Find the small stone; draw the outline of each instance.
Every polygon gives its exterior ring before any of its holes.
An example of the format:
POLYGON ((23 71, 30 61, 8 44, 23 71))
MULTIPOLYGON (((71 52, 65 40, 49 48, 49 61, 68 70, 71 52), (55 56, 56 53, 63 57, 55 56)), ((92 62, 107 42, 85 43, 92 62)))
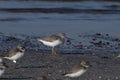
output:
POLYGON ((109 78, 106 80, 111 80, 109 78))
POLYGON ((120 79, 117 77, 115 77, 115 79, 120 79))
POLYGON ((99 79, 103 78, 101 77, 103 76, 99 76, 99 79))

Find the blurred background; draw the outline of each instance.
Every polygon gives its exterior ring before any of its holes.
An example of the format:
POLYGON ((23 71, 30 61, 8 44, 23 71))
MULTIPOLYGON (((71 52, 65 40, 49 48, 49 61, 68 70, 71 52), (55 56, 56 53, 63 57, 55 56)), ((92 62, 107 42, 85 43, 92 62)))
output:
POLYGON ((23 33, 27 34, 32 33, 44 35, 47 35, 51 33, 56 33, 63 32, 68 33, 69 36, 73 37, 78 34, 82 33, 86 33, 101 32, 119 36, 120 32, 119 29, 120 31, 120 1, 118 0, 0 0, 0 32, 7 33, 23 33))
POLYGON ((100 52, 102 47, 102 51, 103 50, 118 51, 120 50, 120 1, 118 0, 0 0, 0 41, 1 47, 0 45, 0 50, 8 50, 16 45, 20 44, 25 41, 26 43, 25 45, 30 49, 36 49, 34 50, 43 49, 48 49, 43 45, 39 43, 35 40, 36 37, 40 37, 47 36, 51 34, 60 33, 58 32, 63 32, 67 34, 67 36, 71 38, 71 40, 67 41, 70 43, 66 43, 61 46, 61 51, 64 51, 64 49, 68 49, 69 52, 74 51, 72 50, 83 52, 80 50, 95 50, 96 52, 96 48, 100 50, 100 52))

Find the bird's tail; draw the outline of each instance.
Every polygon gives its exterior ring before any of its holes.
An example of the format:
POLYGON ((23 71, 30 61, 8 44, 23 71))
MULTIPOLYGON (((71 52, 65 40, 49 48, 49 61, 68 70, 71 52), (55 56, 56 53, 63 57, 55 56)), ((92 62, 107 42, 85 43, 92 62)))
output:
POLYGON ((8 57, 4 57, 2 58, 9 59, 9 57, 8 57))
POLYGON ((67 73, 66 72, 60 75, 66 76, 67 73))
POLYGON ((0 55, 0 62, 2 62, 4 57, 3 55, 0 55))

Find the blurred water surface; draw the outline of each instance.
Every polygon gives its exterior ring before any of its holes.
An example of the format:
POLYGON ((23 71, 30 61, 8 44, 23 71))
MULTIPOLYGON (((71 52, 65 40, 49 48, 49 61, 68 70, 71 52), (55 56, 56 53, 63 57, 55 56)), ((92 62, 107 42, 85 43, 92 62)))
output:
POLYGON ((120 2, 118 1, 108 1, 86 0, 81 0, 69 1, 71 0, 65 1, 66 0, 60 1, 62 0, 57 1, 51 0, 53 1, 41 0, 0 0, 0 22, 1 26, 0 27, 0 31, 4 33, 23 33, 27 34, 32 33, 44 35, 46 35, 50 33, 54 33, 63 32, 67 33, 69 36, 74 37, 75 37, 75 35, 82 33, 86 33, 101 32, 110 34, 114 35, 119 36, 118 34, 120 34, 120 26, 120 2))

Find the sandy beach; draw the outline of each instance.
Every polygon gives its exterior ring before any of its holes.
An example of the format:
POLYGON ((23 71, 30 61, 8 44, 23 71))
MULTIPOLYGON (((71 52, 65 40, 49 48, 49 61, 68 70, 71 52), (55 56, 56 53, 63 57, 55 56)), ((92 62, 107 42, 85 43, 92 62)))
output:
POLYGON ((7 68, 3 76, 2 75, 0 80, 36 80, 34 79, 41 76, 45 76, 47 79, 48 80, 119 80, 120 78, 119 73, 120 75, 120 58, 115 58, 117 57, 113 54, 98 54, 100 55, 94 54, 96 55, 90 54, 67 54, 59 53, 59 56, 55 57, 52 56, 50 52, 51 51, 46 52, 38 51, 26 51, 24 57, 20 58, 22 59, 17 60, 17 63, 15 64, 11 61, 4 59, 4 61, 8 64, 9 68, 7 68), (88 71, 81 76, 77 78, 74 78, 64 77, 63 74, 75 65, 79 64, 81 60, 89 61, 92 66, 90 67, 89 67, 88 71))

